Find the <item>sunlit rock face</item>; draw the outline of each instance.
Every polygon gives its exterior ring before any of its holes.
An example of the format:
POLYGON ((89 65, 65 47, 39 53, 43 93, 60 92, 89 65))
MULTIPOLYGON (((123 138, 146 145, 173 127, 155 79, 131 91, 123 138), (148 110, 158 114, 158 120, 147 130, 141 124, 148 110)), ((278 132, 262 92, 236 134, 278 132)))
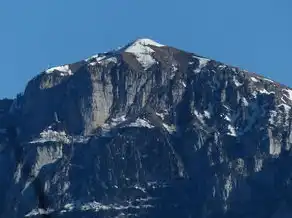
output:
POLYGON ((292 159, 291 155, 292 135, 292 89, 256 74, 146 39, 139 39, 117 50, 96 55, 76 63, 50 68, 38 75, 27 84, 25 91, 13 100, 0 100, 0 217, 109 217, 134 217, 261 218, 279 218, 292 217, 292 197, 292 159))

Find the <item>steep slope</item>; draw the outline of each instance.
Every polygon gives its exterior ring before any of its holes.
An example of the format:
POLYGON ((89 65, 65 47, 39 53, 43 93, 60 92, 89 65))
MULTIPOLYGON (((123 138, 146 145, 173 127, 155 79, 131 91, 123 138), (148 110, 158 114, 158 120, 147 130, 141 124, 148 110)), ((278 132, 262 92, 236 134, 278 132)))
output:
POLYGON ((0 118, 1 136, 1 161, 5 159, 0 168, 1 176, 9 171, 1 196, 1 217, 183 217, 200 217, 279 218, 292 216, 291 205, 291 155, 292 135, 291 131, 292 115, 292 89, 252 73, 212 60, 157 43, 149 39, 139 39, 118 50, 96 55, 79 62, 49 69, 32 79, 28 84, 23 94, 19 96, 0 118))

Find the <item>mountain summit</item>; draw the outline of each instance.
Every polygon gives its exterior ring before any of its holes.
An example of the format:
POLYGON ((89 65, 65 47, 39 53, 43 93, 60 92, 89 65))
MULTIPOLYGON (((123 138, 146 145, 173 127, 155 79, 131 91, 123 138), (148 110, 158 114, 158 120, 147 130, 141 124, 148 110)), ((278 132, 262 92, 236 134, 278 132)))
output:
POLYGON ((292 183, 292 158, 291 154, 292 138, 292 89, 256 74, 146 39, 139 39, 119 49, 95 55, 85 60, 48 69, 35 77, 28 83, 23 94, 18 95, 15 100, 0 100, 0 213, 0 217, 109 217, 137 217, 258 218, 279 218, 292 217, 292 183))

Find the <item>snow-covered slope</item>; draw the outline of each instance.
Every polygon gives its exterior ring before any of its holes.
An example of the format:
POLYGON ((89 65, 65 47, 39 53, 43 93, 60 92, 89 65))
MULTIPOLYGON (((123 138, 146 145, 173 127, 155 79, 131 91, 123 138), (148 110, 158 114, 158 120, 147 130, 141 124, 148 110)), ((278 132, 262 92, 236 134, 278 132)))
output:
POLYGON ((147 69, 149 68, 157 62, 154 58, 152 53, 156 52, 151 48, 152 46, 156 47, 160 47, 164 46, 152 40, 148 39, 138 39, 129 46, 124 50, 125 52, 133 54, 145 69, 147 69))

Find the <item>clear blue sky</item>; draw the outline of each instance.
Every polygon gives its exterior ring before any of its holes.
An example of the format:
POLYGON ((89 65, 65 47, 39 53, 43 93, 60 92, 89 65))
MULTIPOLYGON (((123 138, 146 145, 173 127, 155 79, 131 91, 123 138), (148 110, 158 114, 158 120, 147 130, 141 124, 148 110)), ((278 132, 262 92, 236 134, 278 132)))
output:
POLYGON ((193 52, 259 73, 292 87, 292 71, 291 67, 292 59, 292 0, 286 0, 148 0, 32 0, 0 0, 0 97, 12 97, 23 90, 28 80, 49 66, 53 66, 81 60, 93 54, 121 46, 138 37, 149 37, 159 42, 193 52))

